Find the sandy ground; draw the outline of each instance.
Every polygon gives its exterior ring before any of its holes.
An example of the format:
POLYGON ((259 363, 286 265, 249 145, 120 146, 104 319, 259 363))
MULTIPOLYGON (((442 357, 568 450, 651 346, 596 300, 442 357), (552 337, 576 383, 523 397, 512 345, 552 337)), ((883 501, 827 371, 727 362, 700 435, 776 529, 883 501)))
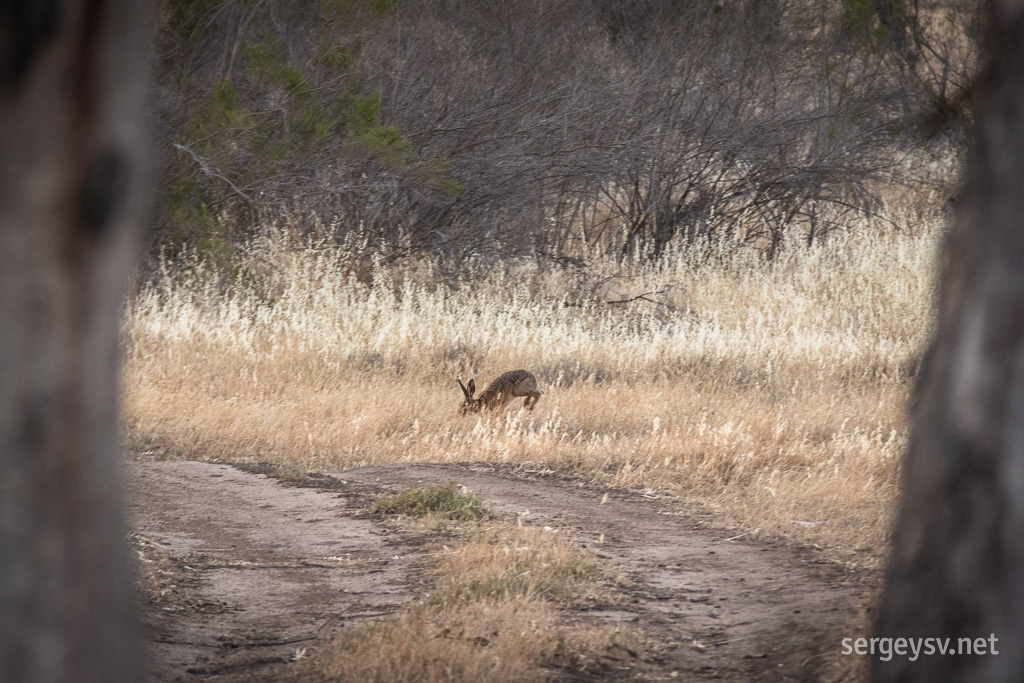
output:
POLYGON ((630 603, 614 610, 576 610, 572 617, 604 622, 630 622, 660 643, 656 666, 683 679, 814 681, 823 662, 837 651, 855 611, 858 594, 855 578, 802 548, 751 542, 706 528, 670 500, 649 499, 630 492, 594 490, 568 479, 488 465, 394 465, 363 468, 305 481, 302 488, 226 465, 186 461, 131 462, 130 467, 134 529, 151 558, 168 566, 166 596, 146 602, 145 617, 151 640, 155 681, 272 681, 288 661, 338 629, 395 612, 409 597, 422 572, 422 548, 386 528, 368 506, 376 495, 406 487, 456 481, 482 496, 491 511, 573 532, 587 549, 631 576, 630 603))

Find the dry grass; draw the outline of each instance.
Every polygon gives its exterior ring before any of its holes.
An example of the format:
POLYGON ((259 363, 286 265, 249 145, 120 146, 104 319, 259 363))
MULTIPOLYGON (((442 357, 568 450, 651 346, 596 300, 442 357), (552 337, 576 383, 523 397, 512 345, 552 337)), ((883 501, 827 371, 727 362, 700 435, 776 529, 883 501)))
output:
POLYGON ((485 513, 482 499, 468 491, 462 491, 455 483, 442 486, 431 486, 424 489, 406 489, 394 495, 384 496, 375 501, 374 509, 382 513, 418 516, 433 514, 439 514, 449 519, 462 520, 476 520, 482 518, 485 513))
POLYGON ((471 461, 527 462, 584 474, 604 483, 679 494, 709 504, 720 522, 874 556, 884 545, 906 433, 905 405, 933 314, 932 290, 941 220, 917 221, 913 233, 850 232, 809 250, 792 244, 773 265, 764 263, 753 250, 725 242, 673 248, 655 264, 638 259, 621 264, 596 252, 583 254, 587 270, 514 261, 496 269, 470 264, 459 279, 444 284, 430 261, 371 267, 366 283, 355 278, 358 249, 301 242, 272 230, 245 249, 232 279, 197 266, 171 268, 132 300, 124 322, 126 421, 134 448, 235 461, 267 461, 306 471, 336 471, 373 463, 471 461), (514 367, 532 370, 546 392, 533 412, 520 411, 518 400, 504 414, 458 417, 462 397, 454 378, 475 376, 479 385, 514 367), (652 292, 652 302, 608 303, 652 292))
POLYGON ((292 668, 293 681, 448 681, 551 681, 553 670, 571 670, 578 673, 614 666, 623 670, 633 668, 640 636, 631 630, 568 623, 560 617, 558 605, 608 591, 598 583, 603 571, 569 539, 550 530, 483 523, 470 532, 472 539, 451 550, 445 546, 435 573, 435 588, 397 616, 368 626, 347 629, 292 668))
POLYGON ((632 636, 612 628, 574 627, 559 623, 557 609, 549 603, 534 599, 517 600, 495 599, 437 609, 421 602, 399 616, 367 627, 351 629, 318 649, 308 661, 299 662, 292 673, 296 681, 361 681, 387 683, 398 681, 436 682, 523 681, 544 681, 552 679, 551 669, 571 669, 580 673, 607 665, 610 660, 630 660, 625 654, 634 647, 632 636))
POLYGON ((473 543, 465 544, 448 555, 437 575, 436 588, 431 597, 436 602, 442 605, 462 604, 492 600, 543 599, 560 603, 607 602, 610 598, 603 584, 614 577, 606 577, 590 556, 584 554, 573 540, 556 530, 525 525, 510 527, 492 525, 479 532, 473 543))
POLYGON ((188 567, 185 559, 173 557, 166 547, 146 537, 132 533, 127 539, 133 555, 137 591, 140 602, 156 607, 162 612, 184 613, 223 610, 223 604, 203 598, 196 589, 200 581, 194 570, 188 567))

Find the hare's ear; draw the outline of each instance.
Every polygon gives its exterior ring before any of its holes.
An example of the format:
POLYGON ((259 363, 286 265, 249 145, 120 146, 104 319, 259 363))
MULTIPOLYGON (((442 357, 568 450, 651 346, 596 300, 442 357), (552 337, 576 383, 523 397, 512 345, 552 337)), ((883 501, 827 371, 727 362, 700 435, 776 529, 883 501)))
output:
POLYGON ((468 388, 470 398, 473 398, 472 397, 475 392, 475 381, 476 380, 472 379, 469 381, 468 388))
MULTIPOLYGON (((467 398, 471 398, 471 393, 462 382, 461 378, 457 378, 457 381, 464 394, 467 398)), ((471 385, 472 387, 472 380, 471 385)))

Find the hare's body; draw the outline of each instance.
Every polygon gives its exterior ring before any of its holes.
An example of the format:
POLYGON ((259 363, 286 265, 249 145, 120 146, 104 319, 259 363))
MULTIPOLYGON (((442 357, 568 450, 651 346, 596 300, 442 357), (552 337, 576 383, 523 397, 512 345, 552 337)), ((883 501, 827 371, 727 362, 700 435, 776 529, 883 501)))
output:
POLYGON ((482 409, 493 410, 498 410, 502 408, 511 400, 518 397, 525 397, 524 407, 531 410, 538 400, 544 393, 540 388, 534 375, 527 370, 515 370, 504 373, 497 378, 476 398, 472 397, 475 391, 475 380, 469 380, 468 388, 458 379, 459 384, 466 398, 460 412, 476 412, 482 409))

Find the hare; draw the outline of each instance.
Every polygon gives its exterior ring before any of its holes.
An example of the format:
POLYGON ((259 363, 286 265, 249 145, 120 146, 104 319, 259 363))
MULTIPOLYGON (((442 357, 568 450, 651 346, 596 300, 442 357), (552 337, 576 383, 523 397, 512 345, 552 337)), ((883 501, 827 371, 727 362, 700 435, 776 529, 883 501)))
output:
POLYGON ((464 415, 469 412, 478 412, 483 408, 490 410, 498 410, 503 408, 512 398, 526 396, 524 407, 532 410, 535 404, 544 393, 539 387, 536 378, 531 372, 524 370, 514 370, 505 373, 496 378, 478 397, 474 399, 475 387, 475 380, 471 379, 467 386, 462 383, 461 378, 456 379, 465 396, 465 400, 460 409, 460 414, 464 415))

